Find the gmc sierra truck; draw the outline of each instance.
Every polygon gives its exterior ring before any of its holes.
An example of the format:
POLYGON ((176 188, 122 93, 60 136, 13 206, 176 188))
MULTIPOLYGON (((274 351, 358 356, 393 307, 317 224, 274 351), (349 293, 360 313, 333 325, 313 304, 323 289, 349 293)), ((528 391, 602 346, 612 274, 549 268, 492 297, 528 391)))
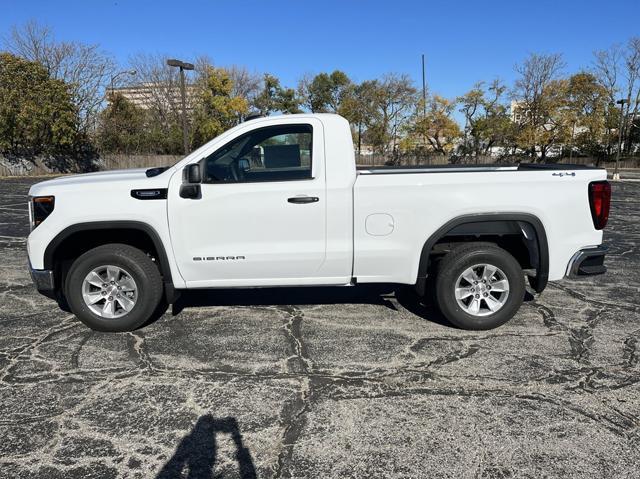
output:
POLYGON ((458 166, 356 168, 350 125, 340 116, 328 114, 304 114, 260 118, 238 124, 168 168, 137 169, 66 176, 33 185, 29 193, 31 232, 27 240, 31 274, 38 291, 63 303, 88 327, 104 331, 125 331, 141 327, 163 304, 174 302, 182 289, 291 286, 350 286, 359 283, 389 283, 413 285, 420 294, 430 291, 437 306, 453 325, 469 329, 490 329, 505 323, 519 310, 525 294, 525 276, 534 292, 541 293, 550 279, 605 273, 602 233, 608 218, 611 192, 604 169, 568 165, 458 166))

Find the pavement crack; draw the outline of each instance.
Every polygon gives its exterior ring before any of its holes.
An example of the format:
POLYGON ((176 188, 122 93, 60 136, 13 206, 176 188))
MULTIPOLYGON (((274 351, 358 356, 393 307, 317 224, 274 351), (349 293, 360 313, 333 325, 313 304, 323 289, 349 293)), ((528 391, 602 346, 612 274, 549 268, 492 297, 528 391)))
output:
POLYGON ((636 425, 623 416, 616 414, 617 418, 611 418, 588 410, 565 400, 540 393, 527 393, 523 394, 515 394, 518 399, 526 399, 544 402, 555 405, 574 412, 592 420, 596 422, 618 436, 626 438, 633 436, 636 425))
POLYGON ((564 330, 567 329, 558 322, 554 312, 548 307, 544 305, 537 302, 533 302, 532 306, 542 317, 543 322, 544 326, 553 331, 564 330))
POLYGON ((147 347, 144 334, 140 331, 127 332, 128 338, 127 342, 129 347, 130 357, 138 362, 140 368, 142 369, 155 370, 150 356, 147 347))
POLYGON ((42 335, 39 336, 26 345, 20 348, 18 348, 10 354, 8 363, 0 372, 0 382, 6 382, 6 380, 14 366, 25 357, 31 357, 34 351, 42 344, 46 343, 60 333, 73 328, 79 325, 72 314, 66 318, 60 323, 44 331, 42 335))
POLYGON ((278 456, 276 469, 273 478, 288 478, 292 477, 290 468, 293 461, 293 455, 295 446, 299 438, 306 423, 306 415, 310 409, 310 403, 313 392, 312 378, 306 378, 303 382, 303 386, 300 392, 295 395, 294 399, 286 403, 281 413, 282 421, 285 427, 282 437, 282 445, 278 456))
POLYGON ((482 348, 476 344, 472 344, 467 346, 460 350, 452 352, 434 360, 428 364, 427 369, 448 364, 459 361, 472 356, 482 348))
POLYGON ((587 326, 581 326, 583 327, 570 329, 568 338, 571 349, 571 357, 577 361, 583 361, 588 356, 591 347, 595 342, 591 328, 587 326))
POLYGON ((623 359, 626 364, 631 367, 635 367, 639 363, 638 352, 638 336, 640 336, 640 329, 632 333, 624 340, 623 351, 623 359))
POLYGON ((569 288, 561 284, 554 282, 550 282, 549 286, 562 290, 574 298, 582 301, 592 306, 602 308, 612 308, 621 309, 636 313, 640 311, 640 307, 638 305, 622 302, 611 303, 611 302, 593 299, 588 297, 584 294, 569 288))
POLYGON ((286 366, 287 371, 296 372, 302 372, 307 373, 313 371, 313 362, 309 356, 307 348, 302 335, 302 322, 304 314, 300 309, 294 306, 281 306, 277 309, 286 313, 287 319, 283 325, 283 329, 289 341, 292 351, 292 355, 288 357, 286 366))
POLYGON ((84 346, 91 338, 94 334, 94 331, 90 330, 84 334, 81 340, 76 348, 73 352, 70 360, 72 369, 76 370, 79 369, 79 356, 84 346))
POLYGON ((280 478, 286 478, 291 477, 290 467, 292 462, 294 450, 296 444, 306 423, 306 414, 310 409, 310 402, 313 394, 316 378, 312 376, 314 368, 314 364, 309 355, 302 333, 302 324, 304 313, 298 307, 291 305, 285 305, 278 308, 282 312, 286 313, 287 317, 283 325, 283 329, 289 342, 293 354, 286 359, 286 373, 295 373, 304 375, 300 390, 291 401, 286 402, 281 413, 282 422, 284 426, 281 442, 281 448, 278 455, 277 466, 273 477, 280 478))

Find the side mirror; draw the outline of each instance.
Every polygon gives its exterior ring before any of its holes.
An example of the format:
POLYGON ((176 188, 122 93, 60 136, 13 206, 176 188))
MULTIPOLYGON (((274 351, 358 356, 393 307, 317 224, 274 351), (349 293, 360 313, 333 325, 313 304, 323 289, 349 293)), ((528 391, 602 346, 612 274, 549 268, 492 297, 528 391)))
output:
POLYGON ((188 183, 193 184, 197 184, 202 182, 202 177, 200 169, 200 165, 196 163, 197 164, 190 164, 185 168, 186 172, 186 179, 188 183))
POLYGON ((182 198, 193 199, 199 199, 201 196, 201 190, 200 183, 203 181, 199 164, 190 164, 185 167, 183 171, 183 183, 180 188, 180 195, 182 198))

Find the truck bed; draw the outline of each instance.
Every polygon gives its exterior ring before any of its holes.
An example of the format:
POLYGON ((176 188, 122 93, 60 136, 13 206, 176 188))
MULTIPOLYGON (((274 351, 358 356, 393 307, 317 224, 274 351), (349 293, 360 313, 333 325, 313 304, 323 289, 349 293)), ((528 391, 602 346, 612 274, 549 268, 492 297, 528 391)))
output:
POLYGON ((594 228, 588 197, 589 182, 606 180, 606 170, 582 165, 554 164, 522 164, 518 165, 443 165, 407 167, 359 168, 354 188, 354 270, 359 282, 398 282, 398 278, 409 272, 400 282, 408 283, 416 277, 415 258, 419 258, 425 239, 454 218, 472 218, 479 215, 508 215, 514 213, 534 216, 543 226, 550 249, 549 255, 550 261, 549 280, 558 280, 564 277, 571 258, 579 249, 602 244, 602 232, 594 228), (372 233, 365 228, 375 221, 380 225, 381 233, 376 230, 372 233))
POLYGON ((593 170, 602 169, 596 167, 587 165, 555 163, 551 164, 519 163, 521 164, 497 164, 479 165, 469 164, 459 165, 455 164, 439 165, 396 166, 356 166, 358 174, 403 174, 453 172, 480 172, 503 171, 520 171, 569 170, 593 170))

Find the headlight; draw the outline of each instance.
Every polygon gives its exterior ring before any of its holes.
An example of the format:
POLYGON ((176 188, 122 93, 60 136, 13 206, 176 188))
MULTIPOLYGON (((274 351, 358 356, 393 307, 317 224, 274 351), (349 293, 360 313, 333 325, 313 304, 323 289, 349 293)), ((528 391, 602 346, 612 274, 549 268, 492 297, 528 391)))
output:
POLYGON ((41 223, 53 212, 55 204, 55 196, 39 196, 37 197, 31 197, 29 204, 29 208, 31 224, 32 229, 36 227, 41 223))

